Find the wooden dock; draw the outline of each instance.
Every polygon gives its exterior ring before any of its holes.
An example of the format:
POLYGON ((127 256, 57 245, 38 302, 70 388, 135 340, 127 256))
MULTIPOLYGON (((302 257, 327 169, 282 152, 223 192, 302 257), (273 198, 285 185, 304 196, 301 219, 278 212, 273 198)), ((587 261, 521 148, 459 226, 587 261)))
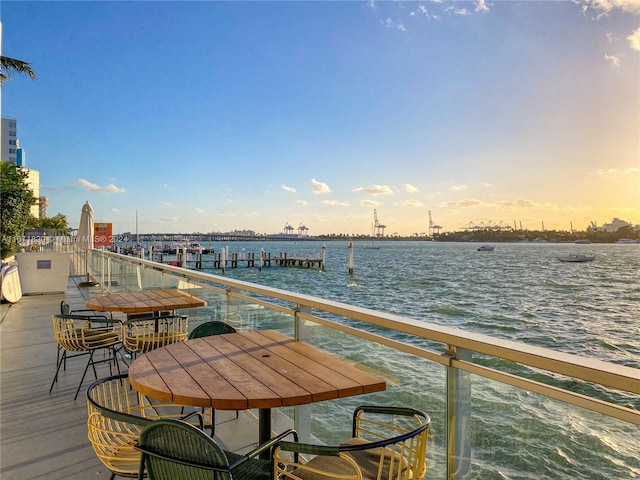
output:
POLYGON ((218 252, 213 251, 205 256, 202 252, 191 253, 178 252, 169 254, 162 251, 153 251, 149 253, 149 258, 155 262, 176 266, 181 266, 198 270, 205 268, 225 270, 229 268, 236 268, 240 267, 255 268, 269 267, 273 265, 285 267, 314 268, 325 269, 325 247, 321 253, 317 253, 312 257, 297 256, 282 252, 274 256, 270 253, 262 251, 257 254, 253 252, 233 252, 229 253, 225 250, 218 252))

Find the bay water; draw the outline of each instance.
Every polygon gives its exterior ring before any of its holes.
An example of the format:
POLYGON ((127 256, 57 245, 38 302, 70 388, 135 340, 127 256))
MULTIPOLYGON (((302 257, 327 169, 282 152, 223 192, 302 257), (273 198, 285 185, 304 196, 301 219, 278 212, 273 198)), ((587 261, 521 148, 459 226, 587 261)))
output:
MULTIPOLYGON (((459 243, 388 241, 373 244, 369 242, 354 242, 354 274, 348 272, 348 241, 292 241, 288 242, 215 242, 202 244, 217 251, 228 245, 230 252, 259 254, 261 247, 273 257, 285 251, 290 256, 326 255, 326 270, 272 266, 262 268, 227 268, 224 276, 391 313, 431 323, 448 326, 640 369, 640 245, 527 243, 497 243, 493 252, 477 251, 477 243, 459 243), (574 253, 594 255, 594 261, 583 263, 562 263, 557 257, 574 253)), ((608 479, 640 478, 640 428, 613 420, 494 382, 475 377, 472 392, 472 423, 473 452, 469 470, 459 478, 495 479, 562 478, 608 479)), ((383 349, 359 351, 359 346, 337 332, 326 332, 326 338, 315 344, 355 360, 359 358, 387 377, 394 400, 427 410, 433 420, 429 478, 443 478, 444 458, 443 424, 446 420, 443 368, 383 349), (424 376, 432 378, 432 388, 424 389, 424 376)), ((639 396, 591 386, 530 369, 505 364, 497 358, 477 359, 479 363, 577 391, 582 391, 630 408, 640 409, 639 396)), ((358 400, 314 404, 313 430, 331 442, 337 408, 343 418, 358 400)), ((379 399, 389 402, 388 392, 379 399)), ((221 270, 203 269, 218 275, 221 270)))

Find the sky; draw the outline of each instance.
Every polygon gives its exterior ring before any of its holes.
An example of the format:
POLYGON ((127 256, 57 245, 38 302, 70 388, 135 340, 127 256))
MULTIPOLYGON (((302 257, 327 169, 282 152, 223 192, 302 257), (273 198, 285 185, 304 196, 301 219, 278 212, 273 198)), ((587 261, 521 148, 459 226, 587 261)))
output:
POLYGON ((640 224, 640 0, 513 1, 483 0, 473 2, 421 1, 99 2, 1 1, 2 55, 30 62, 38 79, 16 76, 2 87, 2 117, 17 118, 19 143, 26 152, 27 167, 40 171, 40 194, 49 198, 48 216, 62 213, 76 229, 84 201, 92 203, 96 222, 113 222, 113 232, 135 232, 137 213, 139 233, 225 232, 244 229, 269 234, 305 224, 309 234, 371 234, 375 211, 388 236, 428 233, 429 217, 446 232, 474 225, 510 225, 535 230, 584 230, 593 222, 601 226, 616 217, 640 224))

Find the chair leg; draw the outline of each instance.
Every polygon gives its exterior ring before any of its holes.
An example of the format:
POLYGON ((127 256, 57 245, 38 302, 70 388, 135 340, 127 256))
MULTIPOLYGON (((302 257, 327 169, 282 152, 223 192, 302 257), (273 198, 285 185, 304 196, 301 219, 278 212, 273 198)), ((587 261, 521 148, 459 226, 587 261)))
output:
POLYGON ((56 371, 51 385, 49 391, 50 394, 52 390, 54 385, 57 381, 60 368, 63 363, 66 363, 66 357, 67 351, 65 350, 64 350, 61 359, 58 351, 57 366, 56 371))
POLYGON ((85 377, 90 365, 93 366, 94 372, 96 376, 96 380, 97 378, 97 374, 95 369, 95 365, 93 361, 93 357, 95 350, 91 350, 90 352, 89 359, 85 368, 79 385, 78 386, 76 393, 74 397, 74 400, 76 400, 83 383, 85 377))

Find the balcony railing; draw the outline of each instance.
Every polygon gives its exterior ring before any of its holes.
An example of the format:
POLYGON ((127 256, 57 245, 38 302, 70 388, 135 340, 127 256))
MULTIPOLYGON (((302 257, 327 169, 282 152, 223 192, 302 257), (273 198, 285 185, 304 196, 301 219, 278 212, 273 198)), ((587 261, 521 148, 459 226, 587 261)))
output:
MULTIPOLYGON (((182 288, 207 301, 209 306, 189 311, 191 325, 211 319, 224 320, 240 329, 275 328, 349 360, 387 379, 388 390, 365 397, 367 402, 408 405, 427 411, 432 418, 427 479, 558 478, 634 478, 640 474, 640 370, 628 367, 465 331, 323 299, 113 253, 89 251, 88 265, 92 275, 106 290, 119 291, 153 288, 182 288)), ((349 411, 363 401, 363 397, 353 397, 282 410, 280 414, 290 418, 303 438, 311 436, 331 444, 345 435, 337 429, 348 426, 349 411)))

